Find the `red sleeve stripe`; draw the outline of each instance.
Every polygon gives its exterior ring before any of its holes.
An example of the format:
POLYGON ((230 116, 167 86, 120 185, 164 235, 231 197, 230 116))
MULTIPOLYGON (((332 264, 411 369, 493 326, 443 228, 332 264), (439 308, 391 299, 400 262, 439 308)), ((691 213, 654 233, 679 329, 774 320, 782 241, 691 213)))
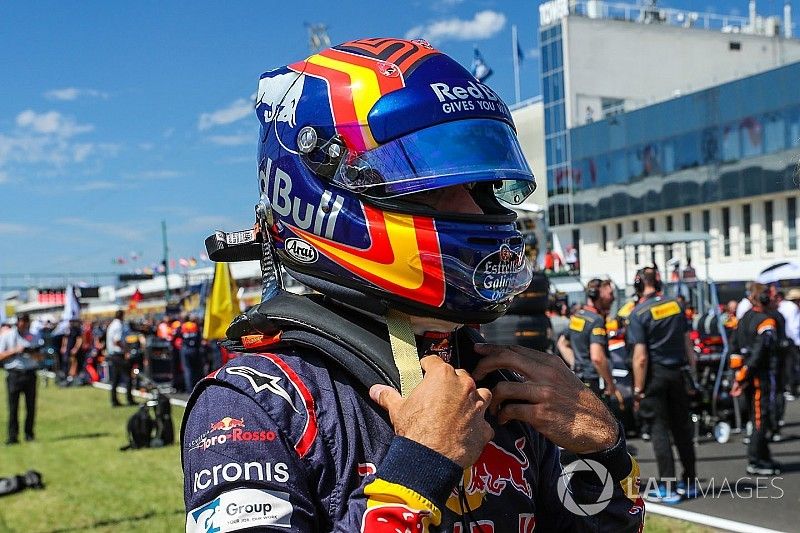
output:
POLYGON ((315 403, 313 397, 308 389, 294 370, 276 355, 267 353, 259 353, 259 355, 268 359, 272 362, 281 370, 298 393, 302 401, 307 415, 304 428, 300 438, 294 445, 295 450, 302 459, 310 450, 316 438, 318 431, 315 408, 315 403))

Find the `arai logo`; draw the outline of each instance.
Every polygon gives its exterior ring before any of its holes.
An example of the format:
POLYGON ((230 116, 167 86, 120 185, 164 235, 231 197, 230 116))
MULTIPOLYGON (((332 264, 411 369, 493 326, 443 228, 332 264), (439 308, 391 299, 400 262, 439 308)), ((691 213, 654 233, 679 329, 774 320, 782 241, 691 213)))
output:
POLYGON ((500 249, 486 256, 477 266, 473 275, 473 284, 476 291, 481 297, 489 301, 497 301, 518 291, 518 278, 525 266, 525 257, 523 253, 516 254, 508 245, 502 244, 500 249))
POLYGON ((285 250, 291 257, 300 262, 305 263, 313 263, 317 261, 318 257, 318 252, 312 245, 304 240, 297 238, 288 238, 285 243, 285 250))

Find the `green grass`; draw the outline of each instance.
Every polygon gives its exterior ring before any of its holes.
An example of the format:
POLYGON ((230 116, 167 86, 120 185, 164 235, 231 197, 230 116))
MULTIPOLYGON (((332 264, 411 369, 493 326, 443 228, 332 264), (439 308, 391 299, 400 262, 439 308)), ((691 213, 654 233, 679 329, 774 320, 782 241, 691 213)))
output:
MULTIPOLYGON (((29 469, 41 471, 46 486, 45 490, 28 490, 0 499, 0 532, 17 532, 21 533, 82 531, 105 532, 171 532, 184 530, 184 518, 179 446, 175 445, 163 448, 121 452, 118 448, 127 442, 124 429, 128 417, 136 410, 132 407, 110 408, 108 392, 90 387, 74 388, 43 387, 40 380, 37 401, 36 442, 0 447, 0 476, 21 473, 29 469)), ((5 373, 0 371, 0 434, 5 442, 7 423, 7 398, 5 373)), ((177 432, 184 409, 173 407, 173 417, 177 432)), ((21 405, 20 416, 25 412, 21 405)))
MULTIPOLYGON (((134 408, 110 408, 108 392, 89 387, 61 389, 52 385, 44 388, 40 380, 36 427, 37 441, 13 446, 0 446, 0 476, 21 473, 29 469, 41 471, 46 485, 45 490, 28 490, 0 499, 0 532, 26 533, 91 532, 177 532, 184 530, 184 517, 179 449, 177 445, 165 448, 120 452, 119 447, 126 443, 124 428, 128 417, 134 412, 134 408)), ((645 531, 660 533, 707 533, 710 529, 649 514, 645 531)), ((7 413, 5 374, 0 371, 0 435, 6 439, 7 413)), ((183 409, 172 407, 177 433, 183 409)))
POLYGON ((646 517, 646 524, 645 531, 649 533, 710 533, 718 530, 713 529, 703 526, 675 519, 659 516, 649 513, 646 517))

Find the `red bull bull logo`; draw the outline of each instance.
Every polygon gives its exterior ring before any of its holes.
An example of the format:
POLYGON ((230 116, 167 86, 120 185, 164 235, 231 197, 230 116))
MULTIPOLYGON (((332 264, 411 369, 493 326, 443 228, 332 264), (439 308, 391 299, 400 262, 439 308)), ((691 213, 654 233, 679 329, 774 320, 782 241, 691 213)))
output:
POLYGON ((217 422, 211 424, 210 431, 228 431, 234 428, 244 428, 245 426, 244 420, 230 417, 225 417, 217 422))
POLYGON ((363 517, 361 532, 391 533, 398 532, 425 533, 429 531, 431 513, 426 510, 416 510, 404 505, 379 505, 367 509, 363 517))
MULTIPOLYGON (((497 496, 501 495, 509 485, 516 490, 532 499, 532 489, 525 475, 530 463, 523 451, 525 446, 525 437, 515 440, 515 447, 520 455, 508 451, 491 441, 486 445, 477 461, 470 468, 465 471, 463 481, 464 491, 469 508, 474 510, 480 506, 486 494, 497 496)), ((463 510, 458 496, 458 488, 452 492, 446 506, 456 512, 463 514, 463 510)))

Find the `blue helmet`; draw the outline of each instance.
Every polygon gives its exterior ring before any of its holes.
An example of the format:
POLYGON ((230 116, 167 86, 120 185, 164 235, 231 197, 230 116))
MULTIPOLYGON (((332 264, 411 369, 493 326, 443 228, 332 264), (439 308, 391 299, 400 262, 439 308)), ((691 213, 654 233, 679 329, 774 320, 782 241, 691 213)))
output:
POLYGON ((509 110, 493 90, 476 80, 467 70, 423 41, 376 38, 348 42, 261 75, 255 109, 261 124, 259 159, 259 187, 271 210, 270 234, 279 259, 288 272, 307 285, 344 303, 372 310, 398 309, 413 315, 438 318, 460 323, 486 323, 504 314, 512 298, 527 287, 531 275, 522 237, 514 225, 516 214, 503 203, 519 204, 535 189, 535 180, 519 146, 509 110), (465 187, 481 214, 432 208, 424 197, 454 186, 465 187))

